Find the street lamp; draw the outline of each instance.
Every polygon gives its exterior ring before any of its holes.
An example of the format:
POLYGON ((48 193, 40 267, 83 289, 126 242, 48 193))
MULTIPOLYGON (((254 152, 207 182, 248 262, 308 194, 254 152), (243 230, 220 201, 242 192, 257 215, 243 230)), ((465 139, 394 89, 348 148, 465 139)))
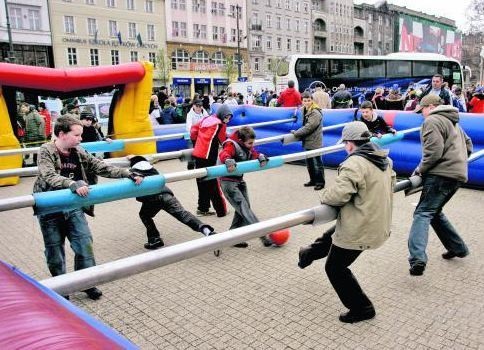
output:
POLYGON ((240 51, 240 44, 241 38, 240 40, 239 21, 239 14, 241 10, 241 6, 237 5, 236 6, 236 20, 237 40, 237 56, 238 76, 239 82, 242 76, 241 65, 242 65, 240 51))

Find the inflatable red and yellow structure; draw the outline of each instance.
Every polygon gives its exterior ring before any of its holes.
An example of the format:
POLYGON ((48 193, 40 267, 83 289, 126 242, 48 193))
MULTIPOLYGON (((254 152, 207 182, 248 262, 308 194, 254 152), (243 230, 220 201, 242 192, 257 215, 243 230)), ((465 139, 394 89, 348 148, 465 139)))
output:
MULTIPOLYGON (((7 107, 16 101, 7 100, 3 90, 25 90, 36 93, 40 96, 56 96, 61 98, 86 95, 90 92, 109 91, 116 87, 120 94, 112 101, 110 121, 114 138, 118 135, 123 139, 148 136, 153 136, 153 130, 148 115, 150 97, 152 93, 153 65, 148 62, 134 62, 120 65, 65 69, 57 69, 4 63, 0 63, 0 150, 20 148, 19 142, 15 135, 12 122, 17 117, 13 115, 15 109, 7 107)), ((156 152, 156 145, 153 141, 143 143, 127 144, 123 153, 144 154, 156 152)), ((22 166, 22 155, 17 155, 1 157, 0 170, 5 169, 18 168, 22 166)), ((18 177, 0 179, 0 186, 18 184, 18 177)))

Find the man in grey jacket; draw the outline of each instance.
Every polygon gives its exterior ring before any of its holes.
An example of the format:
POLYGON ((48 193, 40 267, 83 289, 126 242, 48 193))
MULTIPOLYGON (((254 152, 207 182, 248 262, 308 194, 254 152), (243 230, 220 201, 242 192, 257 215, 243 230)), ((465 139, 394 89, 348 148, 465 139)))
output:
POLYGON ((347 124, 343 129, 342 137, 348 156, 340 166, 334 185, 323 190, 320 195, 321 203, 340 208, 335 229, 327 231, 324 236, 309 246, 301 249, 299 255, 300 259, 298 265, 303 268, 311 264, 313 260, 324 258, 330 248, 325 267, 326 273, 333 287, 344 305, 349 311, 340 315, 339 320, 345 323, 353 323, 373 318, 375 314, 374 306, 361 288, 349 267, 364 250, 379 248, 390 235, 393 197, 393 189, 395 182, 395 174, 392 169, 392 162, 387 156, 388 152, 381 149, 370 141, 371 134, 364 123, 358 121, 347 124), (322 254, 325 248, 326 252, 322 254))
POLYGON ((418 204, 415 210, 408 241, 409 252, 410 274, 414 276, 419 276, 423 274, 427 261, 426 248, 428 241, 429 226, 432 226, 438 237, 447 250, 441 257, 445 259, 451 259, 455 257, 463 258, 469 254, 467 246, 442 211, 443 207, 453 196, 461 185, 467 181, 468 171, 467 158, 472 152, 472 142, 459 125, 459 116, 457 108, 444 104, 438 95, 430 94, 421 99, 417 111, 422 113, 425 118, 421 129, 422 159, 413 174, 422 176, 422 182, 423 190, 418 204))
MULTIPOLYGON (((314 150, 322 147, 322 113, 320 107, 314 102, 310 93, 306 92, 302 94, 302 100, 303 106, 302 111, 303 119, 301 128, 290 132, 297 138, 302 140, 302 145, 305 150, 314 150)), ((306 162, 309 175, 310 181, 304 184, 305 187, 310 187, 314 186, 314 190, 319 190, 323 189, 325 185, 324 168, 322 161, 321 156, 316 156, 311 158, 307 158, 306 162)))

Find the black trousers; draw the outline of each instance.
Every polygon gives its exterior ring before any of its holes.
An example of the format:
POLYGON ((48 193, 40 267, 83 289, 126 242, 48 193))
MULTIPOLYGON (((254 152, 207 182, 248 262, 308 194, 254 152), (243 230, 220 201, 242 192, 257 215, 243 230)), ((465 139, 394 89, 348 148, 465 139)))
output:
POLYGON ((188 226, 195 231, 199 231, 203 224, 198 218, 184 208, 177 199, 177 198, 170 194, 161 194, 158 201, 143 202, 139 215, 147 230, 147 236, 149 241, 160 237, 159 231, 157 229, 153 219, 157 215, 159 211, 164 210, 179 221, 188 226))
POLYGON ((306 159, 306 163, 310 180, 310 182, 316 185, 326 186, 325 185, 325 183, 324 168, 321 156, 315 156, 317 157, 308 158, 306 159))
POLYGON ((372 303, 363 291, 355 277, 349 268, 362 252, 361 250, 349 250, 332 245, 326 262, 325 270, 329 280, 341 301, 345 307, 352 311, 358 312, 372 306, 372 303))
MULTIPOLYGON (((227 207, 226 202, 223 196, 219 181, 216 179, 204 181, 201 179, 197 178, 197 184, 199 196, 198 197, 198 210, 205 212, 210 209, 210 202, 211 202, 218 216, 222 217, 227 214, 227 207)), ((216 165, 213 161, 194 157, 195 161, 195 166, 198 170, 198 168, 203 168, 216 165)))

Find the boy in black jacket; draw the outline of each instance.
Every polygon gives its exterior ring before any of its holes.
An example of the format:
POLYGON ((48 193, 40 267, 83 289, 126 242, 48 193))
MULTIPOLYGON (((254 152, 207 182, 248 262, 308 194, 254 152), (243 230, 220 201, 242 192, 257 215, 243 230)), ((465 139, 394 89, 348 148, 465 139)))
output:
POLYGON ((361 120, 368 128, 372 136, 380 138, 385 134, 390 133, 395 134, 396 130, 389 126, 382 117, 377 115, 377 114, 373 109, 372 103, 369 101, 364 101, 360 106, 361 116, 361 120))
MULTIPOLYGON (((199 219, 189 212, 184 209, 173 193, 167 186, 163 186, 160 193, 152 195, 137 197, 136 200, 142 203, 139 215, 147 230, 148 242, 143 245, 147 249, 157 249, 165 245, 156 226, 153 219, 160 210, 164 210, 181 222, 188 226, 193 230, 201 233, 207 236, 215 234, 214 228, 209 225, 202 223, 199 219)), ((143 176, 147 176, 158 175, 159 173, 143 156, 128 156, 130 163, 132 173, 143 176)))

